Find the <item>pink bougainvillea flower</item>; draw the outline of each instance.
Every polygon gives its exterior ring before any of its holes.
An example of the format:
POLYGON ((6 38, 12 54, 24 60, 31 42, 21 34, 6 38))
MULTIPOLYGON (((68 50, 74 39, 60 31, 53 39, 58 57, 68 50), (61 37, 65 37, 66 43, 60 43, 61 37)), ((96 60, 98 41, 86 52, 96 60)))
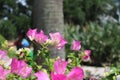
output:
MULTIPOLYGON (((56 62, 55 60, 54 66, 54 70, 55 68, 54 72, 51 72, 51 80, 83 80, 84 76, 84 73, 82 68, 78 67, 73 68, 66 77, 66 74, 65 73, 66 67, 68 63, 69 62, 64 61, 60 59, 59 58, 56 62)), ((40 71, 34 74, 37 78, 37 80, 50 80, 50 79, 47 73, 40 71)))
POLYGON ((11 72, 16 74, 19 75, 24 78, 29 77, 32 71, 32 68, 28 67, 26 63, 24 62, 26 61, 20 60, 15 59, 17 58, 13 58, 11 65, 11 72))
POLYGON ((7 56, 7 51, 3 50, 0 50, 0 59, 5 56, 7 56))
POLYGON ((67 79, 66 75, 62 74, 56 74, 52 72, 51 75, 52 80, 67 80, 67 79))
POLYGON ((55 61, 54 64, 54 72, 57 74, 64 74, 65 73, 68 62, 61 59, 59 59, 55 61))
POLYGON ((44 72, 40 71, 34 74, 37 78, 37 80, 50 80, 48 74, 44 72))
POLYGON ((81 42, 76 40, 75 39, 72 43, 72 50, 79 51, 81 47, 81 42))
POLYGON ((12 59, 8 57, 7 53, 8 52, 4 50, 0 50, 0 65, 4 65, 2 66, 7 67, 11 64, 12 60, 12 59))
POLYGON ((15 58, 13 58, 11 65, 11 72, 13 73, 17 73, 15 74, 19 73, 20 65, 19 61, 15 58))
POLYGON ((32 68, 30 67, 24 67, 24 69, 23 67, 19 73, 20 76, 24 78, 29 77, 32 71, 32 68))
POLYGON ((20 62, 20 67, 21 67, 18 73, 18 75, 19 75, 24 78, 29 77, 32 71, 32 68, 27 66, 27 63, 26 65, 25 61, 22 60, 18 62, 20 62))
POLYGON ((84 74, 83 69, 79 67, 74 67, 76 68, 73 68, 67 76, 67 80, 83 80, 84 76, 84 74))
POLYGON ((46 36, 42 30, 38 33, 36 33, 35 37, 35 41, 41 44, 45 43, 47 41, 48 37, 49 36, 46 36))
POLYGON ((10 70, 6 70, 2 68, 4 67, 0 66, 0 80, 6 80, 6 76, 10 73, 10 70))
POLYGON ((91 59, 90 58, 91 50, 85 50, 82 58, 83 61, 87 61, 91 59))
POLYGON ((56 62, 55 60, 54 67, 54 72, 51 73, 52 80, 83 80, 84 76, 84 73, 82 68, 78 67, 73 68, 67 76, 65 74, 66 67, 68 63, 67 61, 64 61, 60 59, 59 58, 56 62))
POLYGON ((27 33, 27 37, 32 41, 34 40, 36 32, 37 32, 37 29, 29 29, 27 33))
POLYGON ((67 42, 61 35, 59 32, 55 32, 57 33, 51 33, 49 34, 54 46, 58 49, 62 49, 67 42))

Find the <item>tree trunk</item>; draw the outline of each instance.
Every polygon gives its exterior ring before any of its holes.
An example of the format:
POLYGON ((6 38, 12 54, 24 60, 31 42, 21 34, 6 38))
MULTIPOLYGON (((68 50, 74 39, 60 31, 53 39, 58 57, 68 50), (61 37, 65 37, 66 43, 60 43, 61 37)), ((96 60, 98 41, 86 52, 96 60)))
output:
MULTIPOLYGON (((64 37, 64 29, 63 14, 63 0, 34 0, 33 7, 33 26, 36 27, 40 30, 40 29, 44 30, 46 34, 50 33, 51 32, 57 32, 59 31, 64 37)), ((51 57, 54 58, 58 57, 58 56, 64 59, 65 59, 65 53, 64 49, 63 49, 59 51, 60 50, 56 50, 52 48, 50 49, 51 51, 51 57)))

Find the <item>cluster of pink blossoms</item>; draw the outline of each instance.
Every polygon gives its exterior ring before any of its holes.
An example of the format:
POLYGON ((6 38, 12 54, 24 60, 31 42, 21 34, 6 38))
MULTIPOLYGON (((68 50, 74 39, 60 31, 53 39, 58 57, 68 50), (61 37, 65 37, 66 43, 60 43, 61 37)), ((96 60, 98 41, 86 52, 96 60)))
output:
POLYGON ((34 40, 40 44, 43 44, 47 42, 54 46, 54 47, 58 49, 62 49, 67 42, 62 36, 59 32, 53 33, 48 34, 50 35, 50 40, 47 35, 46 36, 42 30, 39 32, 37 32, 37 29, 29 29, 27 33, 28 38, 32 41, 34 40))
MULTIPOLYGON (((78 67, 74 67, 66 76, 66 69, 68 62, 61 59, 59 59, 55 61, 54 64, 54 71, 51 72, 51 80, 83 80, 84 76, 84 72, 83 72, 82 68, 78 67)), ((32 72, 32 68, 27 65, 24 60, 18 60, 15 58, 13 58, 10 66, 12 68, 9 70, 5 70, 1 65, 0 68, 0 80, 5 80, 7 75, 10 73, 16 74, 22 77, 22 78, 26 78, 30 76, 32 72)), ((47 73, 40 71, 34 74, 37 78, 37 80, 50 80, 50 79, 47 73)), ((4 52, 6 52, 5 50, 4 52)))
MULTIPOLYGON (((59 49, 59 50, 63 48, 66 43, 67 45, 67 42, 59 32, 54 33, 50 33, 49 36, 50 36, 50 40, 47 35, 46 36, 42 30, 39 32, 37 32, 37 29, 29 29, 27 33, 28 38, 32 41, 34 40, 40 44, 43 44, 47 42, 54 46, 55 48, 59 49)), ((72 50, 77 51, 79 51, 81 48, 81 42, 77 40, 74 40, 72 43, 72 50)), ((88 61, 90 58, 91 50, 85 50, 84 53, 82 60, 84 61, 88 61)))
POLYGON ((2 66, 7 67, 11 64, 12 60, 13 59, 9 58, 7 54, 8 54, 7 51, 3 50, 0 50, 0 65, 4 65, 2 66))
MULTIPOLYGON (((61 59, 59 59, 55 61, 54 66, 54 71, 51 72, 51 79, 54 80, 83 80, 84 76, 84 74, 83 69, 79 67, 75 67, 66 75, 65 73, 68 62, 61 59)), ((36 78, 37 76, 37 80, 50 80, 50 79, 47 73, 40 71, 36 73, 35 74, 36 78)))
MULTIPOLYGON (((25 78, 29 77, 32 71, 32 69, 33 68, 29 67, 28 66, 25 62, 24 60, 18 60, 15 58, 12 59, 8 57, 7 52, 8 51, 0 50, 0 62, 2 62, 4 64, 3 62, 5 62, 10 65, 7 65, 11 67, 9 70, 4 69, 0 64, 0 80, 6 80, 6 76, 10 73, 16 74, 24 78, 25 78), (10 60, 11 60, 11 61, 10 62, 10 60)), ((4 65, 3 64, 3 66, 4 66, 4 65)))
MULTIPOLYGON (((77 51, 79 51, 81 48, 81 42, 77 40, 74 40, 72 43, 72 50, 77 51)), ((83 53, 82 61, 83 59, 83 61, 87 61, 90 60, 91 50, 85 50, 83 53)))
MULTIPOLYGON (((46 72, 40 71, 34 74, 37 78, 37 80, 51 80, 49 79, 54 80, 83 80, 84 76, 84 72, 83 72, 82 68, 78 67, 74 67, 69 73, 66 73, 66 69, 68 64, 68 62, 61 59, 59 59, 55 61, 54 66, 54 72, 53 70, 49 76, 46 72), (52 77, 49 77, 50 76, 52 77)), ((1 50, 0 51, 0 62, 4 62, 6 60, 8 61, 11 68, 9 69, 11 70, 5 70, 1 65, 0 68, 0 80, 5 80, 7 75, 10 73, 16 74, 22 77, 22 78, 26 78, 30 76, 32 72, 32 68, 28 66, 24 60, 17 60, 16 58, 10 59, 7 55, 7 51, 1 50), (9 62, 10 61, 12 62, 9 62)), ((63 48, 66 43, 67 45, 67 41, 64 38, 59 32, 53 33, 51 33, 49 34, 50 38, 46 35, 44 33, 42 30, 39 32, 37 32, 37 29, 29 29, 27 33, 28 38, 29 38, 32 42, 33 40, 42 45, 43 44, 47 43, 51 45, 60 50, 61 49, 63 48)), ((81 42, 77 40, 74 40, 72 43, 72 47, 71 47, 73 51, 79 51, 81 48, 81 42)), ((89 60, 90 58, 91 51, 90 50, 87 50, 83 51, 83 53, 82 60, 85 61, 89 60)))
POLYGON ((10 70, 5 70, 1 65, 0 67, 0 80, 6 80, 6 76, 10 73, 10 70))
POLYGON ((13 58, 11 65, 11 72, 16 74, 24 78, 25 78, 29 77, 32 71, 32 68, 27 66, 27 65, 24 60, 18 60, 15 58, 13 58))
POLYGON ((11 60, 7 55, 7 51, 1 50, 0 51, 0 80, 5 80, 7 75, 10 73, 10 70, 5 70, 2 66, 6 67, 10 65, 11 63, 12 58, 11 60))

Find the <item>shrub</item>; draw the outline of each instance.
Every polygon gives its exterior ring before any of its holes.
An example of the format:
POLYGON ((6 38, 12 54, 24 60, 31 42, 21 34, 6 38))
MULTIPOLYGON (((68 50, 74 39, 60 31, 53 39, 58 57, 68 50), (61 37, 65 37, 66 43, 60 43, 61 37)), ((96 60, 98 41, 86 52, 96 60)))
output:
MULTIPOLYGON (((116 24, 109 24, 102 26, 97 25, 99 24, 94 23, 90 23, 83 26, 84 27, 70 25, 66 25, 65 34, 68 41, 70 41, 72 39, 76 39, 81 41, 83 46, 83 48, 88 49, 88 48, 92 50, 92 63, 96 64, 97 65, 101 65, 103 63, 113 63, 118 64, 116 63, 120 61, 120 49, 119 51, 120 47, 119 45, 120 41, 120 26, 116 24)), ((68 44, 67 49, 69 46, 68 44)))
POLYGON ((64 47, 67 42, 62 35, 58 32, 54 33, 50 33, 49 36, 45 35, 43 31, 37 32, 37 29, 29 29, 27 33, 27 37, 34 43, 37 45, 41 46, 36 54, 37 57, 44 59, 43 63, 42 61, 41 64, 42 65, 37 64, 33 58, 30 55, 31 50, 28 48, 22 48, 16 51, 15 49, 6 45, 9 48, 5 49, 0 49, 0 79, 3 80, 7 79, 7 80, 11 79, 14 80, 18 79, 16 80, 59 80, 57 79, 62 80, 83 80, 84 78, 84 72, 80 65, 82 61, 86 61, 90 60, 90 56, 91 52, 90 50, 81 50, 81 45, 80 41, 76 40, 75 39, 72 43, 72 50, 71 48, 72 54, 67 55, 68 60, 62 59, 60 59, 59 55, 58 58, 54 59, 53 60, 50 56, 50 52, 49 47, 52 47, 58 50, 60 50, 64 47), (9 55, 10 53, 11 51, 11 56, 9 55), (76 53, 77 55, 77 56, 75 55, 76 53))
MULTIPOLYGON (((64 12, 64 17, 66 22, 70 22, 71 24, 71 22, 75 24, 81 24, 81 25, 85 23, 90 21, 94 21, 98 20, 98 16, 102 14, 107 14, 108 16, 108 13, 106 13, 110 10, 106 9, 109 7, 106 5, 110 5, 112 2, 112 0, 99 0, 101 1, 95 0, 90 1, 92 0, 73 0, 75 1, 71 0, 64 0, 64 4, 63 8, 64 12)), ((111 11, 111 9, 109 13, 113 13, 111 11)), ((113 3, 112 6, 113 8, 113 3)))
POLYGON ((15 37, 16 33, 16 27, 10 22, 12 21, 6 21, 8 20, 4 21, 6 20, 0 20, 0 34, 2 35, 7 39, 11 39, 15 37))
POLYGON ((4 44, 5 39, 1 34, 0 37, 0 47, 1 49, 3 42, 4 44))

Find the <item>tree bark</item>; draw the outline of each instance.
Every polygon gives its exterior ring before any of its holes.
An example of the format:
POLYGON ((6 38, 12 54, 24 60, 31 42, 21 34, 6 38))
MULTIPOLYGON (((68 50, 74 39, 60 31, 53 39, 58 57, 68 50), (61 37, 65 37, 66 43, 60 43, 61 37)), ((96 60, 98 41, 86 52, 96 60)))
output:
MULTIPOLYGON (((34 0, 33 7, 33 26, 38 28, 40 31, 40 29, 44 30, 46 34, 49 34, 51 32, 60 32, 64 37, 64 28, 63 13, 63 0, 34 0)), ((57 50, 52 48, 50 49, 51 53, 51 57, 54 58, 58 57, 58 56, 64 59, 65 59, 65 53, 64 49, 60 50, 57 50)))

